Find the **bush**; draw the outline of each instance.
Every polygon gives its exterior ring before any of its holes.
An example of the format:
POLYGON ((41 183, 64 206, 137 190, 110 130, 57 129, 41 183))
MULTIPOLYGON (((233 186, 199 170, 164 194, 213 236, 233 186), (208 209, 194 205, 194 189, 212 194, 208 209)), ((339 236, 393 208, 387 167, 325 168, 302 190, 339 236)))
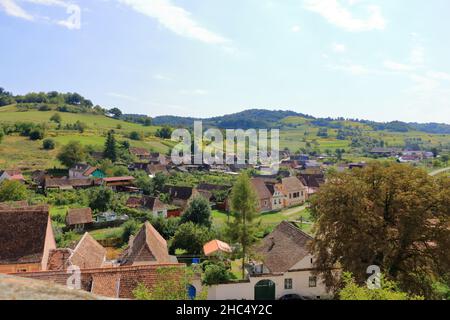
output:
POLYGON ((43 142, 43 148, 46 150, 51 150, 55 149, 55 141, 51 139, 45 139, 43 142))
POLYGON ((179 226, 173 237, 170 249, 172 253, 177 249, 181 249, 185 250, 190 254, 202 254, 203 250, 203 245, 211 240, 215 237, 214 233, 210 231, 207 227, 197 225, 191 222, 189 222, 179 226))
POLYGON ((202 277, 202 284, 208 286, 215 285, 223 283, 226 283, 235 278, 235 277, 223 263, 219 262, 220 263, 210 263, 205 266, 205 270, 202 277))
POLYGON ((130 236, 135 235, 139 230, 139 224, 137 221, 130 219, 122 225, 123 230, 121 238, 124 243, 128 243, 130 236))
POLYGON ((140 133, 136 131, 134 131, 130 133, 129 138, 132 140, 142 140, 142 137, 140 133))
POLYGON ((39 140, 43 139, 44 135, 44 134, 43 130, 39 128, 32 129, 29 136, 30 140, 39 140))
POLYGON ((27 190, 24 184, 20 183, 21 182, 10 180, 12 181, 4 180, 0 185, 0 202, 18 201, 25 200, 25 199, 27 195, 27 190))

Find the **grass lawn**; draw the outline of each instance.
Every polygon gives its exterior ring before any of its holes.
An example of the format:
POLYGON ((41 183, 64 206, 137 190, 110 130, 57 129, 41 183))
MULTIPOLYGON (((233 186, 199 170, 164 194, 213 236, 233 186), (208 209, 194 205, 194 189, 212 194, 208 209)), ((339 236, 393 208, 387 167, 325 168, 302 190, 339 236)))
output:
POLYGON ((123 231, 123 227, 116 227, 114 228, 110 228, 94 230, 89 232, 92 237, 97 240, 101 240, 119 238, 121 237, 123 231))
MULTIPOLYGON (((261 220, 261 224, 263 228, 268 227, 274 227, 283 221, 287 220, 291 220, 300 221, 301 217, 305 222, 311 221, 309 210, 303 206, 297 207, 285 209, 281 211, 265 213, 262 214, 257 218, 261 220)), ((212 216, 214 225, 221 227, 225 225, 228 219, 228 213, 216 210, 212 210, 212 216)), ((312 224, 303 223, 302 230, 309 233, 312 228, 312 224)))

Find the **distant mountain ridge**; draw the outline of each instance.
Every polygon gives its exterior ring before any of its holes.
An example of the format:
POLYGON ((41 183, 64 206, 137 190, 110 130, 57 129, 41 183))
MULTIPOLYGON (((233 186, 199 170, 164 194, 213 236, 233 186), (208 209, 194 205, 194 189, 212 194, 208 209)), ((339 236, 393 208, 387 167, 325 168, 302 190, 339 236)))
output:
POLYGON ((287 110, 248 109, 237 113, 203 119, 190 117, 170 116, 160 116, 153 118, 152 124, 157 125, 166 125, 174 127, 192 127, 194 121, 199 120, 203 121, 204 126, 211 126, 221 128, 238 129, 236 128, 246 129, 253 128, 257 129, 262 128, 282 128, 287 125, 282 121, 291 117, 299 117, 309 121, 314 126, 338 129, 346 127, 344 122, 352 122, 366 125, 371 127, 375 130, 386 130, 394 132, 399 132, 418 131, 433 134, 450 134, 450 125, 443 123, 411 123, 399 121, 383 122, 379 122, 367 120, 340 118, 318 118, 305 114, 287 110))

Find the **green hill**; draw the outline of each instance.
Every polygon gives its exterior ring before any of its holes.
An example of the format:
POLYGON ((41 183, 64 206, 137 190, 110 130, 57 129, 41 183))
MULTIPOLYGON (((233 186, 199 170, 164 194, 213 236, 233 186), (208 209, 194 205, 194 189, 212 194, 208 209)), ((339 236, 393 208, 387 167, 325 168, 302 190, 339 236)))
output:
POLYGON ((56 150, 47 151, 42 149, 42 140, 33 141, 28 138, 18 134, 6 135, 0 145, 0 168, 19 168, 27 170, 61 166, 56 159, 56 155, 62 146, 73 140, 79 141, 86 146, 90 146, 95 150, 102 150, 106 139, 106 135, 109 130, 114 130, 119 141, 128 141, 132 147, 143 147, 156 152, 167 153, 174 144, 172 142, 155 137, 155 133, 159 126, 145 126, 135 123, 126 122, 102 115, 83 113, 73 113, 49 111, 20 111, 15 105, 0 107, 0 127, 11 126, 19 122, 29 122, 45 127, 45 138, 52 138, 56 143, 56 150), (78 121, 84 123, 86 127, 83 133, 76 130, 70 130, 64 129, 65 125, 75 123, 78 121), (61 129, 49 119, 56 113, 61 116, 61 129), (134 131, 138 132, 143 139, 138 141, 129 139, 129 134, 134 131))

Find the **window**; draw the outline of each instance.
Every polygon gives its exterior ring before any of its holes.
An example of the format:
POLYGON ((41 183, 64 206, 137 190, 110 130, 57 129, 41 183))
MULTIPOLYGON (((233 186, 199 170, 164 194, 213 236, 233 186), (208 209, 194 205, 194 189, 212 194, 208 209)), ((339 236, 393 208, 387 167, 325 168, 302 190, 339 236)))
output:
POLYGON ((285 283, 284 286, 286 290, 294 288, 293 287, 293 280, 291 279, 285 279, 285 283))
POLYGON ((16 268, 16 273, 25 273, 29 271, 25 268, 18 268, 17 270, 16 268))
POLYGON ((317 287, 317 277, 313 276, 309 277, 309 287, 317 287))

